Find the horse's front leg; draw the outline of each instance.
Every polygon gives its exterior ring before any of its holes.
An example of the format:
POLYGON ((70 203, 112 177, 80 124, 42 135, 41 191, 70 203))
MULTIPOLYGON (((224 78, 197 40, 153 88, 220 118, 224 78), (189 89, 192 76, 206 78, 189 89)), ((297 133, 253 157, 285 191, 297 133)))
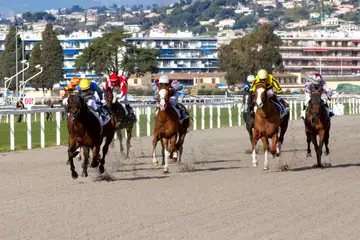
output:
POLYGON ((153 138, 152 145, 153 145, 152 154, 153 159, 152 161, 154 166, 158 166, 158 162, 156 158, 156 147, 158 140, 158 134, 155 133, 153 138))
MULTIPOLYGON (((317 158, 317 165, 318 167, 322 167, 321 160, 321 155, 319 155, 319 148, 316 137, 316 133, 314 132, 312 132, 311 137, 312 143, 313 143, 317 158)), ((320 151, 322 151, 321 148, 320 151)))
POLYGON ((104 173, 105 169, 104 167, 105 163, 105 158, 108 152, 109 148, 110 145, 114 136, 114 133, 110 134, 109 133, 109 136, 107 136, 103 147, 102 150, 102 157, 100 163, 99 170, 100 174, 104 173))
POLYGON ((273 159, 276 155, 277 157, 280 156, 280 151, 278 143, 278 133, 277 133, 273 135, 271 139, 272 139, 271 152, 271 153, 273 157, 273 159))
POLYGON ((173 160, 174 161, 178 160, 177 159, 178 155, 177 157, 176 146, 177 134, 174 134, 170 139, 169 154, 173 160), (176 160, 175 159, 175 155, 176 156, 176 160))
POLYGON ((259 138, 257 131, 256 131, 254 127, 252 130, 253 135, 252 142, 252 161, 253 167, 257 167, 258 165, 258 163, 256 153, 256 148, 257 142, 259 138))
POLYGON ((126 129, 127 136, 126 147, 127 147, 126 152, 126 159, 129 159, 129 156, 131 145, 132 132, 133 126, 130 127, 126 129))
POLYGON ((311 153, 311 147, 310 149, 311 140, 312 136, 311 138, 311 131, 310 131, 306 129, 307 146, 307 157, 311 157, 312 156, 311 153))
POLYGON ((87 168, 88 168, 89 160, 89 153, 90 149, 87 147, 82 147, 84 159, 84 161, 82 165, 83 170, 82 177, 88 177, 87 168))
MULTIPOLYGON (((263 170, 269 170, 268 154, 269 148, 269 144, 267 136, 262 136, 262 138, 261 138, 263 143, 264 149, 264 165, 263 170)), ((273 142, 272 149, 274 145, 275 147, 274 141, 273 140, 273 142)))
POLYGON ((330 151, 328 146, 329 142, 329 137, 330 129, 326 129, 328 130, 325 130, 324 142, 325 146, 325 155, 329 155, 330 151))
MULTIPOLYGON (((73 160, 75 156, 73 155, 76 153, 77 147, 78 147, 76 142, 74 141, 69 141, 68 150, 68 162, 70 165, 71 175, 73 179, 77 179, 78 178, 78 174, 75 170, 74 162, 73 160)), ((69 137, 70 139, 70 136, 69 137)))
POLYGON ((162 138, 162 142, 164 146, 165 150, 164 149, 165 157, 165 162, 164 169, 164 173, 167 174, 169 173, 169 154, 170 156, 169 147, 169 142, 167 138, 162 138))
POLYGON ((124 152, 123 141, 122 133, 122 129, 118 128, 116 131, 117 137, 119 138, 120 148, 120 152, 122 153, 124 152))
POLYGON ((93 168, 97 168, 99 166, 100 154, 100 146, 102 145, 97 145, 92 148, 92 156, 93 154, 92 158, 91 167, 93 168))

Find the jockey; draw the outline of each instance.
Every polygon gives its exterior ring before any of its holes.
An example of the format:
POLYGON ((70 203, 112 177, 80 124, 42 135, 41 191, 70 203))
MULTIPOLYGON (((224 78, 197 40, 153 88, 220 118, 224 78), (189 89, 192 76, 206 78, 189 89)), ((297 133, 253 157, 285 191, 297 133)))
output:
POLYGON ((255 78, 255 76, 253 75, 249 75, 247 78, 246 82, 244 84, 244 91, 249 91, 252 83, 255 78))
POLYGON ((69 85, 65 87, 65 91, 68 92, 73 92, 76 86, 79 85, 80 81, 80 79, 76 77, 73 77, 71 80, 70 84, 69 85))
POLYGON ((87 79, 85 78, 81 80, 79 85, 75 88, 74 92, 79 92, 79 95, 83 97, 90 108, 95 111, 101 116, 105 118, 100 120, 109 120, 109 117, 105 111, 103 111, 102 106, 100 102, 103 98, 103 92, 95 82, 91 82, 87 79))
POLYGON ((156 99, 157 101, 158 89, 159 85, 169 85, 171 86, 170 90, 172 90, 172 93, 170 98, 170 102, 172 106, 175 110, 179 117, 180 121, 184 120, 187 117, 185 113, 178 103, 178 99, 180 95, 179 90, 180 92, 183 88, 183 87, 178 81, 174 80, 169 80, 168 76, 164 75, 160 76, 160 77, 158 82, 156 82, 156 86, 154 99, 156 99))
MULTIPOLYGON (((301 113, 301 118, 305 119, 305 115, 310 99, 310 94, 313 88, 314 88, 322 94, 325 91, 330 98, 335 92, 330 89, 319 73, 315 73, 307 79, 304 89, 305 95, 305 104, 304 108, 301 113)), ((330 109, 327 102, 323 100, 324 106, 329 116, 330 117, 334 116, 334 114, 330 109)))
POLYGON ((276 90, 276 94, 280 94, 284 92, 282 90, 278 81, 272 74, 268 74, 268 72, 264 69, 260 69, 257 74, 257 75, 253 81, 250 90, 252 92, 254 92, 255 88, 255 84, 261 82, 266 84, 267 94, 276 104, 276 105, 280 106, 281 110, 281 116, 283 116, 287 113, 287 109, 281 103, 281 98, 277 96, 273 93, 273 88, 274 86, 276 90))
MULTIPOLYGON (((70 93, 74 92, 75 88, 79 85, 80 81, 80 79, 76 77, 73 77, 71 80, 70 84, 69 85, 65 87, 65 93, 69 92, 70 93)), ((63 107, 64 105, 66 110, 67 106, 67 101, 68 97, 66 97, 62 99, 63 107)))
POLYGON ((104 88, 105 90, 112 89, 113 93, 113 99, 112 103, 114 104, 117 100, 117 99, 121 101, 125 104, 125 107, 118 101, 123 108, 125 113, 125 118, 128 118, 129 112, 133 111, 132 110, 128 102, 127 95, 128 86, 127 81, 130 76, 129 72, 126 77, 120 76, 116 75, 118 74, 112 73, 106 83, 104 88), (120 97, 116 99, 116 95, 120 90, 120 97))

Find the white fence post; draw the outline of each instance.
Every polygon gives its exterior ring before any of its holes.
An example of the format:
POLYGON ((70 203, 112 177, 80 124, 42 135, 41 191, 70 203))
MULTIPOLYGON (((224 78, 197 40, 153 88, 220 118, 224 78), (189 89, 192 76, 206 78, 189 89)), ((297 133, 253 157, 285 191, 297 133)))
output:
POLYGON ((196 111, 197 105, 194 104, 193 107, 193 130, 196 130, 197 128, 197 123, 196 119, 197 119, 196 111))
POLYGON ((217 128, 220 128, 221 126, 221 108, 220 107, 222 106, 218 105, 217 106, 217 128))
POLYGON ((150 126, 151 116, 151 107, 149 106, 147 106, 146 110, 147 108, 147 136, 150 136, 151 129, 150 131, 151 125, 150 126))
POLYGON ((31 121, 32 121, 31 117, 31 113, 27 113, 27 145, 28 149, 31 149, 32 147, 32 138, 31 131, 32 133, 31 128, 31 121))
POLYGON ((137 120, 136 125, 136 136, 139 137, 140 137, 140 108, 136 108, 136 116, 137 120))
POLYGON ((56 145, 60 145, 60 136, 61 132, 60 130, 60 126, 61 112, 56 112, 56 145))
MULTIPOLYGON (((10 115, 6 114, 6 123, 9 123, 9 116, 10 115)), ((10 120, 11 122, 11 119, 10 120)))
POLYGON ((238 126, 241 126, 242 119, 241 118, 241 114, 242 104, 240 103, 237 104, 238 110, 238 126))
POLYGON ((34 113, 34 122, 37 122, 37 113, 34 113))
POLYGON ((46 113, 42 112, 40 114, 40 134, 41 144, 41 148, 45 148, 45 114, 46 113))
POLYGON ((293 103, 292 105, 293 101, 291 100, 289 101, 290 109, 290 120, 293 120, 293 103))
POLYGON ((209 108, 209 119, 210 117, 209 122, 209 128, 212 129, 213 127, 213 105, 210 105, 209 108))
MULTIPOLYGON (((15 143, 14 128, 14 116, 12 113, 10 116, 10 150, 15 150, 15 143)), ((7 116, 7 122, 8 120, 8 114, 7 116)))
POLYGON ((351 100, 349 97, 348 101, 349 107, 349 115, 352 115, 352 109, 351 104, 351 100))
POLYGON ((297 120, 297 100, 295 100, 294 103, 294 120, 297 120))
POLYGON ((232 127, 232 113, 231 106, 232 105, 228 104, 228 108, 229 122, 229 127, 232 127))
POLYGON ((202 130, 205 129, 205 105, 202 105, 201 108, 201 128, 202 130))

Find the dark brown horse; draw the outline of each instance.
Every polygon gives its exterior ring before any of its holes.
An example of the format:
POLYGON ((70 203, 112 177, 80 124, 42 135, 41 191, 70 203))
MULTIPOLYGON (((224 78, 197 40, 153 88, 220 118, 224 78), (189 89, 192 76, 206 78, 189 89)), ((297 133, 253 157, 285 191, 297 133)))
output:
POLYGON ((164 173, 169 173, 169 158, 172 159, 172 158, 177 159, 180 163, 183 150, 183 145, 188 129, 190 125, 190 118, 184 119, 181 123, 176 112, 170 104, 169 100, 172 94, 168 86, 164 86, 160 85, 158 93, 159 109, 155 121, 154 136, 152 144, 153 144, 153 149, 152 153, 153 157, 153 165, 156 166, 159 164, 156 158, 156 146, 158 141, 161 140, 163 151, 162 150, 164 169, 164 173))
POLYGON ((268 138, 272 138, 271 151, 273 157, 280 156, 280 152, 281 148, 288 125, 289 117, 289 113, 288 113, 280 119, 280 112, 275 103, 268 97, 266 88, 265 84, 261 83, 257 83, 255 87, 255 95, 254 100, 257 107, 255 115, 255 119, 253 131, 252 148, 252 159, 253 167, 257 167, 258 164, 256 156, 256 147, 257 141, 261 138, 263 143, 265 155, 264 166, 264 170, 269 170, 269 164, 267 156, 269 149, 269 145, 268 138), (280 137, 278 133, 280 129, 280 137))
POLYGON ((111 142, 115 134, 115 129, 116 123, 111 113, 109 122, 102 127, 99 120, 93 111, 88 106, 84 98, 76 94, 74 95, 70 95, 68 99, 68 104, 69 116, 67 122, 69 136, 68 137, 68 160, 70 163, 70 167, 72 178, 75 179, 79 176, 75 170, 73 159, 80 152, 76 151, 79 147, 83 147, 84 161, 82 166, 83 170, 82 177, 88 177, 87 169, 89 161, 89 151, 91 148, 93 157, 92 160, 91 167, 95 168, 99 166, 99 172, 102 173, 104 172, 105 157, 108 151, 111 142), (102 157, 100 157, 100 148, 104 137, 106 137, 105 143, 102 149, 102 157))
POLYGON ((323 144, 325 144, 325 155, 329 155, 330 151, 328 147, 329 140, 329 136, 331 124, 330 118, 324 106, 322 101, 320 92, 316 91, 310 93, 310 99, 309 106, 306 111, 305 118, 305 130, 307 138, 307 157, 311 156, 310 142, 313 143, 317 158, 317 166, 322 167, 321 159, 323 148, 323 144), (317 138, 319 134, 319 143, 318 145, 317 138))
POLYGON ((131 145, 132 132, 134 124, 137 121, 136 116, 130 106, 129 106, 128 110, 128 114, 127 118, 125 115, 125 111, 122 105, 117 101, 116 100, 114 104, 113 102, 113 97, 114 99, 113 92, 109 89, 105 91, 105 95, 106 105, 110 108, 112 113, 116 120, 117 124, 117 128, 116 133, 119 139, 120 145, 120 151, 123 153, 124 149, 122 141, 123 140, 122 135, 122 129, 125 129, 127 137, 126 146, 127 147, 126 152, 126 158, 129 158, 129 154, 131 145))

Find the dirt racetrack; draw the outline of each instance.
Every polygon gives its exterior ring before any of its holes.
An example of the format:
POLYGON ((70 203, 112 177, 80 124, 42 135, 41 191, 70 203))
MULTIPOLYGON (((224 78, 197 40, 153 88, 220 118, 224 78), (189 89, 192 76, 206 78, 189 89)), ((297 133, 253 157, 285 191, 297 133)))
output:
MULTIPOLYGON (((90 169, 88 178, 71 179, 69 165, 65 165, 67 157, 66 147, 53 148, 2 154, 0 160, 1 165, 0 172, 0 239, 8 240, 13 239, 123 239, 130 240, 191 239, 217 240, 232 239, 277 239, 326 239, 347 240, 360 238, 360 175, 359 138, 360 116, 346 116, 333 118, 330 140, 330 155, 323 160, 333 165, 325 169, 315 169, 311 167, 316 161, 313 151, 313 158, 306 158, 306 144, 302 121, 292 121, 285 137, 281 162, 288 165, 291 171, 282 172, 277 170, 277 163, 270 157, 270 171, 266 172, 262 170, 264 157, 261 150, 258 157, 259 165, 258 169, 251 168, 251 155, 244 152, 249 148, 248 136, 244 127, 237 127, 190 132, 186 140, 183 164, 170 164, 170 175, 162 175, 162 168, 154 168, 151 164, 151 138, 143 138, 133 139, 133 157, 129 160, 125 160, 116 148, 111 150, 105 166, 108 173, 105 177, 99 177, 95 169, 90 169)), ((77 172, 81 175, 81 163, 76 161, 77 172)))

